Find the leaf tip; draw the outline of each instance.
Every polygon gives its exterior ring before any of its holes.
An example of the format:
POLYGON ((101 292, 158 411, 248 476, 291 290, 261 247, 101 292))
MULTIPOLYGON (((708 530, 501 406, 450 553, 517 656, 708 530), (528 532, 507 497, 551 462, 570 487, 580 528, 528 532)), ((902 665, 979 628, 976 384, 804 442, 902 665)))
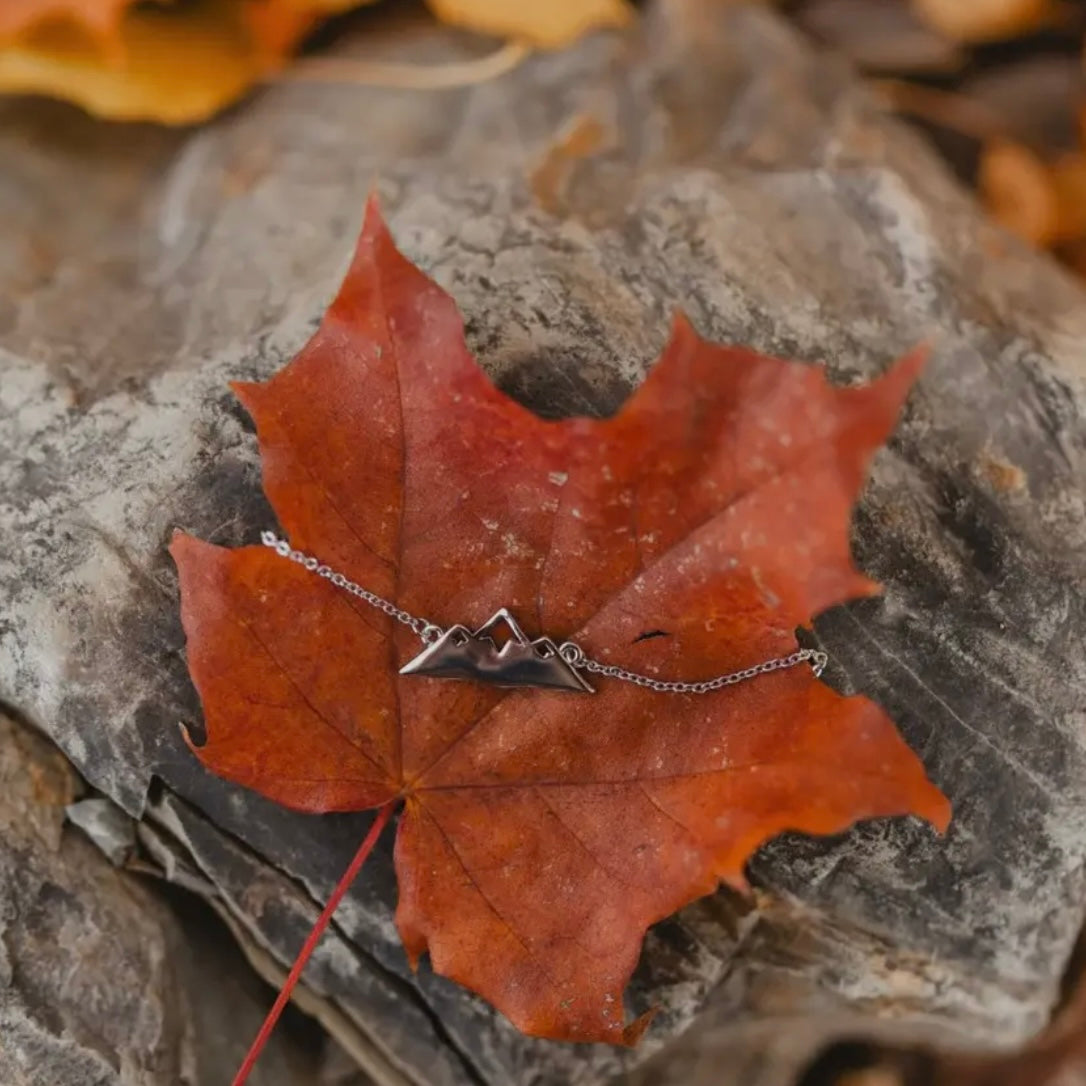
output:
POLYGON ((739 869, 725 872, 720 875, 720 881, 734 891, 744 897, 750 897, 752 894, 752 888, 743 871, 739 869))
POLYGON ((863 574, 855 574, 854 583, 847 598, 863 598, 879 596, 885 591, 882 583, 863 574))
POLYGON ((622 1034, 621 1044, 627 1047, 636 1047, 656 1016, 659 1008, 654 1006, 623 1029, 622 1034))
POLYGON ((381 200, 376 181, 371 187, 366 200, 364 216, 364 221, 367 228, 373 225, 384 224, 384 218, 381 206, 381 200))
POLYGON ((929 781, 929 793, 922 803, 917 804, 917 813, 923 818, 930 823, 939 835, 944 835, 948 830, 953 814, 952 804, 945 794, 936 786, 929 781))
POLYGON ((891 400, 899 403, 899 409, 928 364, 933 352, 932 345, 927 341, 923 341, 894 362, 881 379, 873 382, 873 386, 880 386, 888 392, 891 400))
MULTIPOLYGON (((402 876, 400 876, 400 899, 396 912, 396 924, 407 961, 412 973, 417 973, 421 957, 429 949, 427 936, 416 924, 413 912, 409 910, 406 903, 407 899, 402 876)), ((397 838, 397 849, 399 846, 399 838, 397 838)))
POLYGON ((670 335, 665 352, 693 343, 695 345, 704 342, 687 313, 680 307, 675 307, 672 313, 670 335))
POLYGON ((175 527, 171 533, 168 552, 176 564, 180 565, 184 558, 199 541, 180 528, 175 527))
POLYGON ((329 312, 339 311, 341 315, 353 313, 356 309, 364 308, 367 291, 366 285, 375 283, 387 269, 387 262, 407 264, 407 260, 399 251, 384 216, 375 185, 367 196, 363 216, 363 224, 356 243, 349 268, 329 312))
POLYGON ((249 414, 253 415, 256 409, 256 400, 261 390, 264 386, 262 382, 239 381, 230 381, 229 387, 239 401, 249 414))
POLYGON ((190 751, 200 757, 201 745, 196 742, 189 724, 179 720, 178 727, 183 740, 190 751))
POLYGON ((910 384, 916 380, 926 367, 933 353, 933 344, 928 340, 923 340, 901 358, 896 364, 896 368, 903 372, 903 376, 908 376, 910 384))
POLYGON ((381 206, 381 200, 375 184, 370 191, 365 204, 363 219, 363 227, 358 242, 355 258, 367 243, 371 245, 379 240, 386 239, 391 241, 391 234, 381 206))

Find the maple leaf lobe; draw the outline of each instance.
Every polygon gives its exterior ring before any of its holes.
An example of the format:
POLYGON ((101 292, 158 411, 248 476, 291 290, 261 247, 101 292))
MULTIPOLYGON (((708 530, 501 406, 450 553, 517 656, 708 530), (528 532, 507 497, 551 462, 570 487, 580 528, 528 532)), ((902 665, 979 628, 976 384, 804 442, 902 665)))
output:
MULTIPOLYGON (((725 881, 743 887, 743 865, 765 840, 785 830, 836 834, 862 818, 914 813, 943 829, 950 807, 882 710, 866 698, 841 696, 798 666, 704 695, 662 695, 604 678, 594 697, 398 676, 420 647, 410 630, 261 546, 225 551, 180 535, 174 542, 191 671, 204 705, 208 739, 197 753, 209 769, 303 811, 351 810, 405 799, 394 850, 400 894, 396 920, 410 960, 428 950, 435 969, 486 997, 525 1032, 562 1039, 630 1043, 648 1022, 625 1023, 621 998, 648 926, 725 881)), ((597 659, 660 677, 697 681, 795 651, 795 629, 829 606, 877 588, 853 566, 848 523, 872 455, 889 435, 924 358, 914 352, 869 385, 836 389, 819 369, 705 342, 681 315, 659 363, 613 419, 543 421, 497 391, 470 356, 454 302, 399 252, 372 201, 351 269, 315 336, 294 361, 268 381, 236 389, 257 424, 265 491, 292 542, 405 609, 440 625, 477 628, 504 605, 534 637, 573 638, 597 659)))

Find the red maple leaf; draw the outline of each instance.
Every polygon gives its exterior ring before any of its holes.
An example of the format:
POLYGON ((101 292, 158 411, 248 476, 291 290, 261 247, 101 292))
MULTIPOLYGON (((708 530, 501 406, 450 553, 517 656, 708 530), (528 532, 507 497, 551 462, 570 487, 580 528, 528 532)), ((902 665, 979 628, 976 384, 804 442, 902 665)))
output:
MULTIPOLYGON (((594 696, 397 675, 422 646, 413 631, 262 545, 228 551, 179 534, 171 546, 180 574, 189 666, 204 706, 208 741, 196 751, 208 769, 298 810, 317 813, 404 805, 394 852, 400 890, 397 923, 410 960, 429 950, 434 968, 484 996, 525 1032, 556 1039, 629 1043, 645 1024, 625 1025, 622 999, 647 927, 724 882, 742 887, 744 863, 758 846, 783 830, 833 834, 864 818, 912 813, 944 828, 950 807, 880 707, 862 697, 842 697, 800 665, 704 694, 659 693, 603 677, 594 696)), ((504 604, 533 635, 576 640, 592 658, 666 679, 702 680, 795 651, 795 630, 827 606, 877 591, 849 559, 848 520, 872 454, 886 438, 922 363, 916 353, 864 388, 832 388, 820 369, 707 343, 681 318, 656 369, 612 420, 543 421, 495 389, 468 353, 454 302, 398 252, 373 204, 352 267, 317 333, 293 363, 266 383, 235 386, 258 427, 265 490, 291 542, 406 610, 440 625, 478 626, 504 604)))

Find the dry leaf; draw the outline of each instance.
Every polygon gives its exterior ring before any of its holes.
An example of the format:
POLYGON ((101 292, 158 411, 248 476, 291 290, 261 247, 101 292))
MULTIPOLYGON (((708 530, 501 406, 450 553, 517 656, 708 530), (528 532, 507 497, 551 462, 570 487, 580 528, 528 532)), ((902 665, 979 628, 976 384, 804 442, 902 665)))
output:
MULTIPOLYGON (((249 87, 279 70, 295 47, 320 19, 374 0, 187 0, 177 3, 136 3, 132 0, 0 0, 0 92, 48 95, 73 101, 97 116, 126 120, 150 119, 178 125, 203 120, 241 96, 249 87)), ((552 3, 525 5, 506 0, 431 0, 432 9, 445 20, 480 32, 517 38, 543 46, 561 46, 594 27, 623 24, 631 13, 624 0, 556 0, 552 3)))
POLYGON ((123 12, 115 25, 77 23, 71 19, 50 19, 25 26, 17 35, 0 42, 0 90, 12 93, 34 93, 67 99, 102 117, 127 120, 151 119, 176 124, 203 120, 236 99, 255 82, 279 68, 284 56, 314 23, 313 17, 268 0, 196 0, 179 5, 141 5, 123 12))
MULTIPOLYGON (((397 924, 412 962, 429 950, 435 970, 482 994, 527 1033, 568 1040, 632 1043, 646 1022, 625 1023, 621 1000, 648 926, 725 881, 742 888, 744 862, 765 840, 785 830, 835 834, 862 818, 912 813, 945 827, 950 809, 880 707, 865 698, 840 696, 801 665, 702 695, 662 694, 603 678, 595 695, 498 687, 397 674, 422 646, 408 629, 264 546, 226 550, 179 534, 170 549, 179 567, 189 666, 204 706, 207 740, 197 751, 207 768, 289 806, 313 813, 404 803, 394 854, 400 890, 397 924)), ((849 558, 849 518, 871 456, 888 435, 923 361, 914 353, 868 387, 833 388, 820 369, 707 343, 682 319, 653 373, 613 420, 542 421, 497 390, 472 360, 453 301, 398 252, 373 205, 352 266, 320 329, 296 360, 267 383, 236 386, 257 424, 266 493, 292 542, 411 612, 443 625, 479 625, 504 604, 536 635, 574 639, 596 658, 663 678, 703 679, 793 652, 796 628, 841 600, 877 591, 849 558)))
POLYGON ((514 0, 427 0, 429 6, 443 21, 482 33, 503 37, 521 39, 538 46, 553 48, 568 44, 586 32, 597 28, 620 26, 629 21, 632 11, 626 0, 548 0, 544 3, 519 3, 514 0))
POLYGON ((1008 141, 994 141, 984 148, 979 168, 978 183, 981 198, 993 218, 1013 233, 1034 244, 1043 246, 1051 244, 1058 231, 1060 210, 1056 190, 1049 168, 1039 156, 1024 145, 1008 141))
POLYGON ((1008 141, 997 141, 984 148, 981 160, 978 181, 981 196, 990 214, 1007 229, 1038 246, 1049 247, 1086 238, 1086 155, 1080 153, 1066 154, 1049 163, 1024 145, 1008 141))
POLYGON ((912 0, 912 6, 918 16, 932 27, 952 40, 967 42, 980 42, 1004 39, 1036 30, 1050 22, 1056 13, 1057 7, 1053 0, 912 0))
POLYGON ((0 5, 0 43, 20 37, 33 28, 50 24, 67 25, 79 29, 103 43, 107 43, 115 38, 121 15, 134 0, 1 0, 0 5))

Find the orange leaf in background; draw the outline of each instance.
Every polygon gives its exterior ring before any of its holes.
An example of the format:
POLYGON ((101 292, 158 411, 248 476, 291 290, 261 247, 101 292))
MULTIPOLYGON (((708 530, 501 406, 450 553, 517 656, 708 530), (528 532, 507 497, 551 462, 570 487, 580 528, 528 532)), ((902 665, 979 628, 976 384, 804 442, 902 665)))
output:
POLYGON ((633 12, 626 0, 550 0, 546 3, 525 4, 510 0, 427 0, 429 7, 445 22, 484 34, 525 40, 534 45, 549 48, 565 46, 587 32, 597 28, 622 26, 629 22, 633 12))
POLYGON ((26 33, 29 29, 51 23, 62 24, 67 23, 103 40, 111 39, 115 34, 123 11, 132 4, 134 0, 1 0, 0 5, 0 43, 26 33))
POLYGON ((990 143, 983 149, 978 176, 978 185, 981 198, 990 214, 1007 229, 1034 244, 1047 247, 1080 241, 1086 237, 1086 153, 1064 153, 1049 162, 1022 144, 1004 140, 990 143))
MULTIPOLYGON (((243 95, 251 86, 275 74, 307 34, 324 18, 367 4, 375 0, 182 0, 142 3, 132 0, 0 0, 0 93, 43 94, 75 102, 93 114, 107 118, 185 124, 204 120, 243 95)), ((565 45, 592 28, 622 25, 631 15, 626 0, 553 0, 540 4, 517 4, 509 0, 430 0, 430 7, 443 20, 481 33, 506 36, 544 47, 565 45)))
MULTIPOLYGON (((394 855, 400 890, 397 923, 412 962, 428 950, 435 969, 483 995, 525 1032, 565 1040, 631 1043, 646 1023, 625 1024, 621 1000, 647 927, 725 881, 741 888, 745 861, 765 840, 785 830, 835 834, 862 818, 913 813, 945 827, 949 806, 878 705, 836 693, 801 665, 705 695, 660 694, 602 677, 595 695, 522 690, 397 675, 422 646, 409 630, 263 546, 226 550, 178 533, 170 549, 179 567, 189 666, 203 703, 208 740, 197 752, 208 769, 298 810, 316 813, 404 803, 394 855)), ((834 388, 819 369, 705 342, 681 319, 659 364, 614 419, 543 421, 498 391, 470 357, 454 302, 398 252, 373 204, 352 265, 318 332, 297 358, 270 381, 235 388, 257 423, 266 492, 292 542, 402 607, 442 625, 479 625, 505 604, 533 634, 575 639, 595 658, 666 678, 702 679, 792 652, 797 628, 827 606, 877 590, 849 559, 849 518, 870 457, 887 436, 923 361, 916 353, 864 388, 834 388)))
POLYGON ((959 41, 972 42, 996 41, 1032 32, 1052 22, 1060 8, 1056 0, 912 0, 912 6, 919 18, 946 37, 959 41))
MULTIPOLYGON (((300 11, 285 0, 187 0, 183 3, 126 5, 110 0, 95 7, 91 0, 71 0, 63 17, 61 0, 41 0, 49 15, 0 28, 0 92, 44 94, 73 101, 95 115, 121 120, 155 120, 177 125, 206 119, 283 65, 284 57, 316 23, 315 15, 300 11), (108 10, 113 22, 99 15, 108 10)), ((20 0, 24 19, 32 12, 29 0, 20 0)))
POLYGON ((983 149, 979 165, 977 184, 981 199, 990 215, 1005 228, 1023 239, 1042 246, 1051 244, 1058 234, 1060 215, 1059 200, 1049 167, 1039 155, 1022 144, 1007 140, 991 141, 983 149))

